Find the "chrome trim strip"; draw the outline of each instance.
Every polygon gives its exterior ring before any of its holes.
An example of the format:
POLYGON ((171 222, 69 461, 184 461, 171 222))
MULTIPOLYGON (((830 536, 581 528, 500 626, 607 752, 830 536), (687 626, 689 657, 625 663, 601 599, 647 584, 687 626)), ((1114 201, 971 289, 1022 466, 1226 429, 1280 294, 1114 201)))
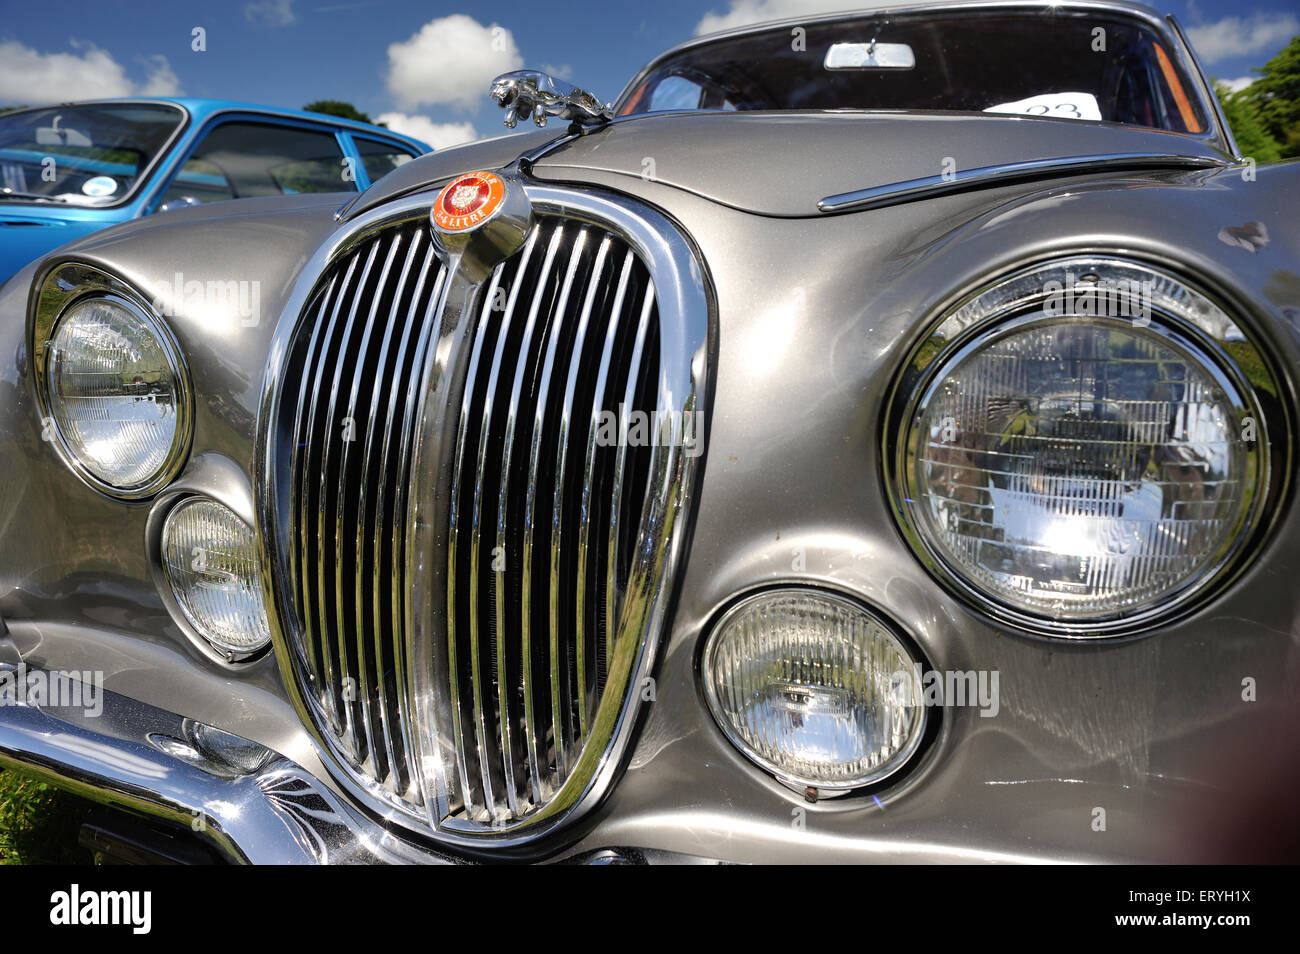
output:
POLYGON ((907 202, 919 198, 928 198, 980 188, 987 188, 1017 180, 1067 176, 1131 169, 1167 168, 1186 169, 1223 168, 1226 162, 1205 157, 1136 153, 1116 153, 1031 160, 960 170, 947 177, 943 175, 928 176, 825 197, 818 202, 818 210, 824 214, 882 208, 907 202))
POLYGON ((14 768, 99 803, 121 807, 140 816, 177 825, 231 864, 383 864, 458 863, 458 859, 397 835, 353 807, 346 799, 298 764, 253 741, 104 688, 101 714, 92 717, 66 707, 44 707, 6 697, 0 722, 0 768, 14 768))
POLYGON ((456 567, 460 525, 459 501, 464 478, 463 471, 473 394, 473 382, 477 379, 494 299, 499 288, 504 265, 497 265, 483 299, 463 393, 455 455, 452 466, 452 489, 450 503, 447 565, 448 573, 446 620, 449 673, 448 682, 454 733, 454 746, 465 805, 471 805, 473 801, 466 757, 466 738, 463 723, 457 660, 455 621, 458 617, 456 605, 456 567))

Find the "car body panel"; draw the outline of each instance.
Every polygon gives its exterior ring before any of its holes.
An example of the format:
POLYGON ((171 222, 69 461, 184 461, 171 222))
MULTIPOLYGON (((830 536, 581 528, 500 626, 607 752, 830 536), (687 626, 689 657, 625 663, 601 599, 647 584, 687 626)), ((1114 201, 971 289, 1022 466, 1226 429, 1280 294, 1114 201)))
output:
MULTIPOLYGON (((528 151, 527 176, 578 190, 619 191, 666 213, 690 239, 714 303, 713 386, 688 554, 658 646, 654 701, 646 706, 620 779, 593 813, 523 855, 554 860, 619 847, 749 862, 1197 861, 1218 858, 1257 831, 1252 815, 1278 746, 1293 746, 1300 667, 1300 593, 1291 583, 1300 559, 1300 519, 1292 493, 1277 506, 1266 538, 1239 577, 1186 614, 1124 638, 1072 642, 1018 631, 978 611, 938 585, 899 532, 882 477, 883 408, 901 367, 936 315, 971 289, 1034 260, 1081 251, 1107 251, 1167 266, 1222 299, 1277 367, 1289 432, 1273 439, 1294 441, 1300 361, 1300 227, 1281 196, 1300 194, 1300 162, 1184 170, 1139 170, 997 185, 870 210, 821 216, 807 207, 823 195, 911 171, 903 144, 866 143, 860 170, 821 166, 795 180, 800 145, 772 134, 779 122, 668 117, 614 123, 575 139, 553 132, 466 146, 411 162, 362 195, 339 221, 344 194, 224 203, 117 227, 80 240, 0 286, 0 618, 23 661, 49 669, 103 670, 110 691, 250 739, 292 760, 319 786, 342 793, 294 710, 273 656, 233 669, 200 654, 165 610, 144 550, 151 503, 114 501, 84 486, 43 438, 30 361, 27 293, 49 268, 72 258, 104 267, 143 290, 184 278, 260 282, 262 320, 248 325, 229 312, 184 311, 168 321, 192 366, 197 404, 192 454, 177 486, 206 492, 244 514, 258 479, 259 401, 276 331, 299 316, 284 311, 308 261, 360 212, 403 194, 433 190, 459 171, 503 168, 528 151), (712 622, 741 595, 786 582, 847 594, 886 615, 938 670, 997 670, 1002 691, 996 718, 970 706, 939 709, 934 737, 913 766, 869 794, 811 800, 761 771, 728 742, 708 711, 699 682, 699 650, 712 622), (700 148, 698 129, 761 155, 735 158, 721 171, 674 166, 700 148), (657 140, 657 176, 641 177, 636 153, 657 140), (1258 681, 1258 702, 1242 698, 1245 679, 1258 681)), ((1044 121, 827 117, 842 162, 854 127, 896 128, 918 167, 934 163, 939 129, 983 129, 971 154, 1005 156, 989 130, 1058 130, 1044 121)), ((1133 137, 1165 136, 1099 127, 1079 134, 1091 149, 1129 151, 1133 137)), ((1066 155, 1055 135, 1038 151, 1066 155)), ((1207 146, 1190 140, 1179 151, 1201 156, 1207 146)))
POLYGON ((817 202, 827 196, 953 172, 1028 160, 1125 153, 1178 154, 1225 160, 1229 157, 1211 146, 1180 134, 1122 126, 1030 117, 992 118, 975 114, 894 113, 702 112, 637 116, 613 123, 599 134, 570 138, 533 163, 539 177, 550 178, 590 171, 643 180, 653 179, 740 210, 785 217, 818 216, 817 202), (809 151, 807 144, 815 136, 818 148, 809 151))

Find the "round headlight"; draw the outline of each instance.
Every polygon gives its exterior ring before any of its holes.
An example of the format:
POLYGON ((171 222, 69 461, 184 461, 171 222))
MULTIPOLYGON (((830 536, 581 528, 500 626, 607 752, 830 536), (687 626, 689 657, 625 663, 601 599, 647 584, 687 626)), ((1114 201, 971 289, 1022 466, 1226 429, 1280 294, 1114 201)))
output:
POLYGON ((879 781, 899 769, 915 751, 922 737, 927 713, 915 690, 916 662, 900 640, 874 616, 847 599, 810 590, 790 588, 763 592, 742 600, 720 620, 704 647, 703 676, 708 704, 725 735, 753 761, 787 782, 829 790, 853 789, 879 781))
POLYGON ((174 472, 183 453, 186 434, 186 386, 177 351, 165 329, 142 308, 124 298, 110 295, 84 298, 70 306, 58 320, 51 339, 46 387, 49 410, 61 443, 76 468, 99 488, 119 496, 142 497, 158 489, 174 472))
POLYGON ((1266 426, 1246 380, 1238 375, 1218 342, 1249 348, 1240 332, 1215 305, 1169 276, 1123 261, 1084 259, 1043 266, 1008 280, 955 311, 918 353, 917 396, 899 426, 906 429, 898 450, 895 491, 909 536, 924 556, 987 604, 1016 618, 1063 626, 1062 634, 1085 635, 1100 622, 1136 619, 1166 611, 1202 586, 1224 567, 1258 512, 1267 482, 1266 426))
POLYGON ((219 648, 233 654, 246 655, 266 647, 271 637, 263 599, 258 548, 254 531, 230 509, 208 498, 189 498, 169 511, 162 530, 162 559, 164 573, 179 607, 198 634, 219 648))

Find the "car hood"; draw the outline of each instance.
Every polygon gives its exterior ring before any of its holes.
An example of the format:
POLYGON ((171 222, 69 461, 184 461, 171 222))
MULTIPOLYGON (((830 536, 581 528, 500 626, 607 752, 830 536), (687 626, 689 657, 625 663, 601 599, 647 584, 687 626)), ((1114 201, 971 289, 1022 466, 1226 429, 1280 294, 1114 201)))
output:
POLYGON ((583 181, 614 187, 636 178, 669 185, 737 209, 771 216, 796 217, 817 215, 817 201, 828 196, 957 171, 1029 160, 1124 153, 1146 153, 1228 159, 1205 141, 1185 135, 1133 127, 1065 120, 949 113, 699 112, 655 115, 617 121, 600 130, 555 146, 533 165, 534 175, 548 180, 583 181))

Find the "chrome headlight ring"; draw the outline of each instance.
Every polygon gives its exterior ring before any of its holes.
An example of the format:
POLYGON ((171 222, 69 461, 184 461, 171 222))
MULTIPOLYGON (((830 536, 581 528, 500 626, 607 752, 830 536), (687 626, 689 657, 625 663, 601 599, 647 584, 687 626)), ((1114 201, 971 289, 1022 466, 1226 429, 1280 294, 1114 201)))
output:
POLYGON ((1276 374, 1258 346, 1211 296, 1166 268, 1115 255, 1097 253, 1058 257, 994 278, 948 307, 911 351, 890 395, 882 428, 885 486, 901 532, 920 560, 945 587, 984 614, 1028 632, 1068 638, 1125 636, 1188 609, 1229 581, 1243 566, 1242 556, 1265 532, 1289 481, 1290 429, 1276 374), (1214 498, 1214 536, 1198 556, 1149 576, 1145 592, 1109 600, 1104 589, 1088 594, 1087 580, 1132 578, 1168 553, 1140 539, 1199 521, 1170 518, 1211 511, 1176 481, 1159 480, 1181 453, 1206 472, 1201 486, 1237 481, 1238 498, 1214 498), (1048 393, 1018 393, 1004 381, 977 395, 971 362, 998 359, 1008 368, 1038 360, 1044 367, 1085 368, 1078 378, 1043 384, 1048 375, 1029 373, 1048 393), (1173 375, 1149 374, 1147 385, 1201 397, 1171 400, 1143 421, 1135 394, 1111 393, 1112 378, 1134 382, 1134 370, 1111 372, 1125 362, 1161 368, 1182 363, 1173 375), (1140 433, 1134 440, 1136 467, 1117 467, 1097 447, 1140 433), (1167 435, 1186 422, 1191 404, 1206 421, 1177 448, 1167 435), (1057 538, 1026 531, 1038 511, 1063 524, 1057 538), (964 399, 970 420, 945 417, 950 433, 930 419, 935 408, 959 406, 964 399), (1068 351, 1084 342, 1092 348, 1090 366, 1068 351), (1229 474, 1210 474, 1210 467, 1230 458, 1229 474), (1053 389, 1069 398, 1046 410, 1053 389), (936 530, 936 512, 955 528, 936 530), (1218 426, 1218 442, 1205 435, 1209 426, 1218 426), (949 499, 930 493, 941 484, 949 499))
POLYGON ((174 336, 144 295, 120 278, 97 267, 81 263, 67 262, 56 265, 41 278, 32 308, 30 352, 32 356, 36 397, 41 416, 43 436, 50 441, 69 469, 95 491, 121 500, 142 500, 154 496, 177 476, 189 452, 193 426, 193 398, 189 370, 174 336), (108 301, 146 334, 161 355, 175 390, 171 398, 176 417, 170 443, 146 476, 120 484, 105 478, 80 454, 58 422, 60 408, 55 408, 50 391, 54 340, 70 312, 98 300, 108 301))

